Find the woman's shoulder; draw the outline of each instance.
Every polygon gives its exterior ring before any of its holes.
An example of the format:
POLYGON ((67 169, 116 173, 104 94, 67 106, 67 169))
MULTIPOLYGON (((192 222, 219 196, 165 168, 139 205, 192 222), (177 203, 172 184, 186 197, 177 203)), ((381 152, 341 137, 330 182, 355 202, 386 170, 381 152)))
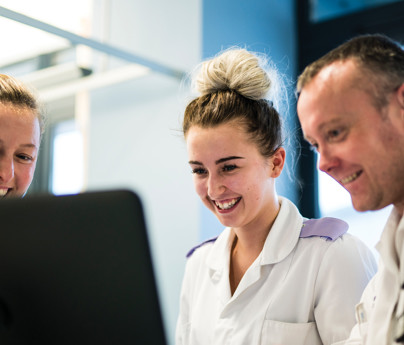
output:
POLYGON ((320 248, 323 248, 321 255, 328 255, 343 256, 347 258, 362 260, 366 258, 365 260, 375 262, 374 257, 371 251, 363 241, 348 232, 350 226, 346 222, 340 219, 331 217, 323 217, 325 218, 313 219, 306 219, 304 220, 300 235, 300 243, 306 246, 313 247, 314 251, 318 252, 320 248))
POLYGON ((349 225, 344 220, 328 217, 324 218, 305 220, 301 232, 299 240, 298 251, 306 263, 311 263, 312 267, 316 266, 319 271, 322 268, 328 275, 332 271, 338 275, 348 274, 349 271, 356 274, 365 275, 368 281, 372 277, 378 268, 373 254, 366 244, 356 237, 348 232, 349 225))
POLYGON ((349 226, 346 222, 340 219, 331 217, 325 217, 317 219, 306 219, 304 220, 300 234, 299 238, 308 238, 317 237, 322 238, 329 241, 334 241, 342 236, 347 233, 349 226))
POLYGON ((215 237, 205 240, 197 245, 191 248, 186 255, 187 260, 188 259, 192 256, 193 256, 195 252, 199 250, 200 253, 206 250, 212 246, 216 241, 218 237, 219 236, 215 236, 215 237))

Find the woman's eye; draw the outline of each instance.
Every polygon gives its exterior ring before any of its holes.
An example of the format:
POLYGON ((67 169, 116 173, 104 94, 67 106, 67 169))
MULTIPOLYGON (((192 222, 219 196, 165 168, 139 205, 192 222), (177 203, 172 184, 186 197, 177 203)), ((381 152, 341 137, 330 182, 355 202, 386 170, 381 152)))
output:
POLYGON ((192 174, 201 175, 207 172, 206 171, 206 170, 202 168, 196 168, 191 170, 192 174))
POLYGON ((221 169, 225 172, 227 172, 235 170, 238 167, 235 165, 226 165, 221 169))

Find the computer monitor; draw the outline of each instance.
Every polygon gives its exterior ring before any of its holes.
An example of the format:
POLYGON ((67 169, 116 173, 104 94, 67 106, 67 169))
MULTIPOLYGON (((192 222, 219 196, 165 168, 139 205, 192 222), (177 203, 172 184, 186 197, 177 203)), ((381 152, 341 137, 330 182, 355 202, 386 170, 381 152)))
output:
POLYGON ((142 205, 138 196, 130 191, 114 191, 94 192, 67 196, 33 196, 20 199, 0 200, 0 344, 85 345, 167 344, 165 335, 142 205))

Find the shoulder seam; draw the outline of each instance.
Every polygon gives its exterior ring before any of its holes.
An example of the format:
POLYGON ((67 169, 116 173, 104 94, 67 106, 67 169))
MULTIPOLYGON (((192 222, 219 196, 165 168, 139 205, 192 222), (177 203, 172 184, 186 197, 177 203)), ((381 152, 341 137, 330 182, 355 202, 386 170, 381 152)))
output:
POLYGON ((218 237, 213 237, 215 238, 211 238, 207 240, 206 240, 198 245, 194 247, 190 250, 188 252, 186 255, 186 258, 188 258, 199 248, 205 245, 205 244, 215 242, 218 237))
POLYGON ((325 217, 318 219, 309 219, 304 221, 299 238, 318 237, 324 238, 327 240, 335 241, 338 238, 342 236, 348 231, 349 225, 343 220, 331 217, 325 217))

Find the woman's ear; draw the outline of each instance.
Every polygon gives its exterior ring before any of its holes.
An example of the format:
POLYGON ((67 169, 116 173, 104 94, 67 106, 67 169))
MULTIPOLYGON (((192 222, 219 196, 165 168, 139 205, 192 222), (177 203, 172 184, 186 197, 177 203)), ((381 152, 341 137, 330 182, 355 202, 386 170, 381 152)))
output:
POLYGON ((270 163, 272 167, 270 176, 274 178, 278 177, 281 173, 283 169, 285 163, 285 159, 286 153, 284 148, 280 147, 271 158, 271 162, 270 163))

